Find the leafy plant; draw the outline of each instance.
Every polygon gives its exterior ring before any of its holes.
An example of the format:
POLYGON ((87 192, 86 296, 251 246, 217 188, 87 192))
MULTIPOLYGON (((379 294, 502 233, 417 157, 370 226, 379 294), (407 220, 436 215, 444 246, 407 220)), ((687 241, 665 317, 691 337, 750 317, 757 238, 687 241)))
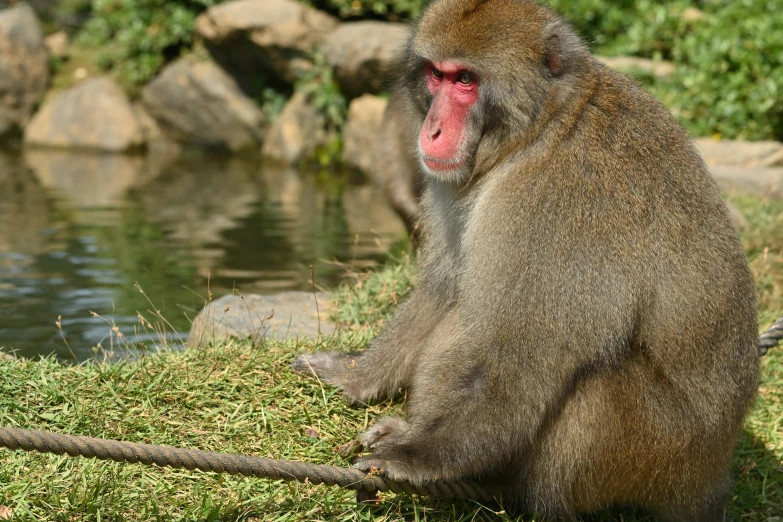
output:
POLYGON ((383 18, 391 20, 408 19, 417 17, 427 2, 423 0, 311 0, 306 2, 313 6, 338 15, 343 18, 383 18))
POLYGON ((312 57, 312 66, 302 71, 299 79, 294 86, 296 90, 305 94, 310 102, 315 106, 318 111, 324 115, 329 126, 339 131, 344 125, 347 113, 347 100, 342 93, 334 76, 334 72, 321 53, 315 53, 312 57))
POLYGON ((709 13, 692 31, 676 41, 672 51, 673 59, 680 67, 672 83, 662 85, 654 91, 675 113, 691 132, 700 135, 718 135, 728 138, 757 139, 783 139, 783 32, 779 29, 783 20, 780 14, 783 2, 763 0, 744 0, 735 2, 727 2, 709 13))
POLYGON ((81 32, 79 38, 82 43, 102 48, 97 61, 101 68, 112 71, 123 85, 131 91, 151 78, 166 62, 179 56, 183 49, 191 47, 193 28, 197 15, 218 1, 211 0, 92 0, 93 15, 81 32))
POLYGON ((783 139, 783 33, 779 29, 783 4, 780 0, 702 0, 637 1, 621 0, 609 3, 598 0, 548 0, 550 5, 573 23, 577 29, 594 47, 597 53, 612 55, 627 55, 670 60, 678 67, 673 79, 652 81, 650 87, 656 96, 667 104, 691 133, 698 135, 717 135, 727 138, 756 139, 783 139))

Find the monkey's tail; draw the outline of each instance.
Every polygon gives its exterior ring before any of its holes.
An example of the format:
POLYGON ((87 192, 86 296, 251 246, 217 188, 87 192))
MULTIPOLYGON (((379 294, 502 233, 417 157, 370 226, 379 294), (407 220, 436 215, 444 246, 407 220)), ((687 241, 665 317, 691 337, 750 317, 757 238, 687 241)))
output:
POLYGON ((407 482, 395 482, 377 473, 366 473, 356 469, 292 461, 153 445, 4 427, 0 427, 0 446, 14 450, 33 451, 124 462, 187 469, 282 480, 336 486, 357 491, 357 498, 368 499, 366 494, 381 491, 404 492, 423 496, 468 498, 481 501, 490 500, 496 496, 483 486, 469 481, 449 482, 434 482, 421 485, 413 485, 407 482))

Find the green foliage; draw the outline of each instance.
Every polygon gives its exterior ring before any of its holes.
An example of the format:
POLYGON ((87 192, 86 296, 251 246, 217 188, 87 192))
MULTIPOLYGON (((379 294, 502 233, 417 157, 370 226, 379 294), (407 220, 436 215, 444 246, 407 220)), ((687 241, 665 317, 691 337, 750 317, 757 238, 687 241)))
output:
POLYGON ((315 53, 312 58, 312 66, 300 73, 300 77, 295 86, 296 90, 305 94, 310 102, 325 116, 328 125, 335 129, 341 129, 346 120, 347 110, 347 101, 340 89, 334 76, 334 72, 321 53, 315 53))
POLYGON ((759 139, 783 139, 783 5, 782 1, 744 0, 735 2, 729 2, 710 13, 682 38, 677 40, 672 50, 673 60, 680 66, 672 83, 663 85, 655 91, 659 96, 675 113, 691 132, 698 135, 719 135, 726 138, 759 139))
POLYGON ((312 65, 299 73, 299 78, 295 84, 295 89, 305 95, 307 99, 326 120, 327 129, 333 132, 335 139, 329 143, 323 145, 315 151, 315 158, 319 167, 328 167, 337 163, 342 150, 341 132, 347 117, 348 103, 335 78, 333 69, 328 65, 324 56, 320 53, 315 53, 312 57, 312 65))
POLYGON ((596 52, 611 55, 631 55, 650 58, 670 60, 678 67, 675 77, 668 81, 658 81, 651 87, 654 94, 665 102, 691 133, 698 135, 719 135, 726 138, 759 139, 783 139, 783 32, 779 29, 783 21, 783 0, 701 1, 690 0, 642 1, 621 0, 608 3, 598 0, 550 0, 549 4, 573 23, 581 34, 594 45, 596 52), (685 16, 687 8, 698 16, 685 16))
POLYGON ((654 1, 650 0, 621 0, 610 2, 599 0, 583 0, 574 2, 567 0, 548 0, 548 4, 572 23, 580 34, 594 47, 603 53, 613 55, 625 54, 644 57, 669 59, 674 42, 690 29, 691 24, 681 15, 685 9, 693 6, 694 1, 682 0, 654 1))
POLYGON ((315 7, 338 15, 344 18, 354 17, 363 18, 371 17, 372 18, 379 17, 393 20, 414 18, 418 16, 426 3, 426 0, 310 0, 305 2, 315 7))
POLYGON ((93 17, 86 24, 80 35, 80 42, 103 49, 97 60, 103 69, 112 71, 127 89, 132 90, 148 80, 170 59, 178 56, 183 48, 188 48, 192 42, 192 33, 196 16, 206 8, 218 2, 214 0, 92 0, 93 17))

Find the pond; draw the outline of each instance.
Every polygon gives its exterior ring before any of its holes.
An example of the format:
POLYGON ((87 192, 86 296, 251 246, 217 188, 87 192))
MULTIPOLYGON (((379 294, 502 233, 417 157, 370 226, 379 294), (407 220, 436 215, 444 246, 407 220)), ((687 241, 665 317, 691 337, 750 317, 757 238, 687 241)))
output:
POLYGON ((157 325, 155 310, 185 339, 191 321, 211 294, 215 298, 230 292, 270 294, 288 290, 329 289, 335 287, 350 269, 361 269, 384 261, 389 247, 406 236, 402 225, 374 184, 351 176, 297 171, 255 159, 180 155, 175 158, 122 156, 33 149, 22 153, 0 153, 0 348, 28 357, 55 353, 59 359, 81 361, 108 351, 117 344, 117 331, 129 342, 157 341, 156 331, 139 326, 139 314, 157 325))

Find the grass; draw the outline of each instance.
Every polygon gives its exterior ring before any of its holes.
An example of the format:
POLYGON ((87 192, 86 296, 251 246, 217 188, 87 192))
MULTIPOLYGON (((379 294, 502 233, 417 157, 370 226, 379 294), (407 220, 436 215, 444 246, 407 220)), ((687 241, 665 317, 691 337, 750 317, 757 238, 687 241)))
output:
MULTIPOLYGON (((293 373, 288 364, 297 352, 365 347, 408 291, 412 275, 409 258, 402 256, 383 270, 360 277, 337 292, 336 319, 346 328, 335 338, 294 342, 264 342, 258 345, 231 339, 201 350, 164 350, 121 361, 95 361, 76 366, 65 366, 50 358, 38 361, 19 359, 0 359, 0 425, 127 440, 347 466, 337 449, 364 430, 379 415, 402 411, 401 404, 384 403, 364 409, 347 407, 335 390, 293 373)), ((352 493, 332 488, 38 454, 0 450, 0 520, 10 508, 14 520, 100 521, 113 520, 285 521, 508 520, 498 508, 469 501, 438 501, 387 494, 377 508, 357 508, 352 493)), ((765 522, 783 513, 783 349, 775 349, 764 359, 761 390, 735 458, 735 484, 728 520, 765 522)), ((731 195, 731 199, 751 223, 741 235, 758 283, 764 323, 783 313, 783 203, 731 195)), ((598 520, 650 520, 646 516, 613 511, 597 515, 598 520)))

